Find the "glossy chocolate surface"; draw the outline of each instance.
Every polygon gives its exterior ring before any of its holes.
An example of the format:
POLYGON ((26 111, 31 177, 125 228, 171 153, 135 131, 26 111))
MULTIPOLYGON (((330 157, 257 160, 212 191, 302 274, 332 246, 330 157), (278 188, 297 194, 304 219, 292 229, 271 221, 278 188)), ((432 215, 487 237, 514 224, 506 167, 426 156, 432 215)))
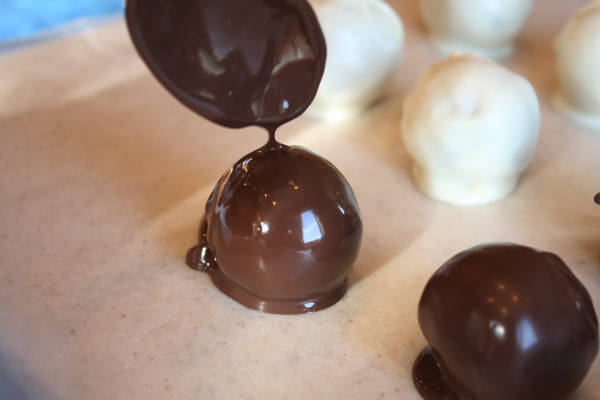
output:
POLYGON ((598 352, 598 321, 590 298, 586 290, 560 258, 553 254, 513 244, 488 244, 475 247, 457 255, 444 264, 429 280, 421 298, 418 315, 422 331, 432 349, 431 353, 441 377, 434 377, 429 384, 422 378, 435 369, 421 353, 415 364, 413 375, 420 392, 426 400, 455 399, 457 394, 462 400, 565 400, 582 382, 598 352), (441 379, 447 383, 449 389, 438 395, 427 388, 441 379))
POLYGON ((199 245, 189 250, 187 262, 192 267, 207 271, 216 285, 229 296, 248 307, 271 313, 292 314, 311 312, 331 306, 345 294, 346 278, 358 254, 362 235, 362 220, 356 199, 347 181, 333 165, 321 157, 303 148, 285 146, 272 139, 263 147, 242 158, 229 169, 217 184, 206 206, 206 217, 201 225, 199 245))
POLYGON ((326 50, 323 34, 312 9, 305 0, 127 0, 126 16, 130 34, 139 53, 159 81, 178 99, 192 110, 208 119, 225 126, 235 128, 251 125, 276 127, 302 114, 314 99, 324 70, 326 50))

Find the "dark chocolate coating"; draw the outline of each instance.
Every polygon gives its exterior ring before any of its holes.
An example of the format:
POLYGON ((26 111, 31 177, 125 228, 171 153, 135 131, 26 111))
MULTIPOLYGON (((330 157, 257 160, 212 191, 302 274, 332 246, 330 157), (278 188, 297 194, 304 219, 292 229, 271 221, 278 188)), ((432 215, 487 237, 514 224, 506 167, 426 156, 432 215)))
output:
POLYGON ((126 17, 131 37, 139 53, 159 81, 180 101, 195 112, 216 123, 233 128, 255 125, 267 127, 276 127, 302 114, 314 99, 324 70, 326 55, 325 40, 313 10, 305 0, 127 0, 126 17))
POLYGON ((347 181, 333 165, 321 157, 301 147, 289 147, 271 140, 267 145, 245 156, 232 166, 219 181, 206 205, 206 216, 201 228, 199 245, 189 251, 187 261, 191 267, 207 271, 216 285, 229 296, 248 307, 271 313, 294 314, 316 311, 331 306, 345 294, 347 276, 358 255, 362 234, 362 220, 356 199, 347 181))
MULTIPOLYGON (((582 382, 598 352, 598 321, 588 292, 559 257, 553 254, 514 244, 498 243, 478 246, 457 255, 444 264, 429 280, 421 298, 418 315, 422 331, 432 349, 433 358, 450 389, 446 397, 433 395, 420 387, 420 391, 426 400, 452 399, 453 391, 463 400, 566 400, 582 382)), ((424 377, 422 369, 432 367, 420 356, 412 373, 418 386, 417 376, 424 377)))

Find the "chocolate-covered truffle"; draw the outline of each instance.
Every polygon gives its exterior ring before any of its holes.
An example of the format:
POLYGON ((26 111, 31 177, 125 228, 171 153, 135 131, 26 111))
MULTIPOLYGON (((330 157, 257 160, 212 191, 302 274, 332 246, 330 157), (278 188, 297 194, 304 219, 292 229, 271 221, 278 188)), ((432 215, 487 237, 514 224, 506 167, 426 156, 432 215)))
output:
POLYGON ((219 289, 245 306, 267 312, 283 314, 307 313, 329 307, 340 299, 346 291, 346 278, 358 254, 362 233, 362 222, 357 202, 347 181, 331 163, 306 149, 286 146, 275 141, 275 131, 279 126, 303 113, 313 100, 323 74, 326 54, 325 41, 315 15, 306 0, 128 0, 126 16, 130 32, 137 49, 156 77, 174 96, 195 112, 223 126, 237 128, 252 125, 262 126, 269 131, 269 140, 266 145, 242 158, 227 171, 215 188, 206 205, 206 214, 201 223, 199 244, 189 250, 186 261, 190 267, 208 272, 219 289))
POLYGON ((314 153, 300 147, 290 147, 271 141, 265 146, 243 157, 228 170, 216 186, 206 205, 206 218, 201 227, 200 244, 188 252, 188 265, 207 271, 216 285, 229 296, 248 307, 274 313, 291 314, 315 311, 328 307, 336 302, 344 295, 346 288, 346 277, 358 254, 362 233, 361 215, 355 197, 347 181, 333 165, 314 153))
POLYGON ((480 245, 455 256, 443 265, 429 280, 421 298, 418 315, 421 328, 430 346, 420 354, 414 365, 413 376, 418 390, 425 400, 457 399, 468 400, 565 400, 582 382, 598 352, 598 321, 588 292, 559 257, 553 254, 518 245, 502 243, 480 245))

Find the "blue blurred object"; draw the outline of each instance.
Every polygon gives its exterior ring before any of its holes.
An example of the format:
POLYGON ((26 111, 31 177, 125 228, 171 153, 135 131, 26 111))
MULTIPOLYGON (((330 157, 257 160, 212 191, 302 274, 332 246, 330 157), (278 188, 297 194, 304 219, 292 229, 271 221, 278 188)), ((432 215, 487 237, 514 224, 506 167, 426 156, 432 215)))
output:
POLYGON ((96 17, 121 14, 123 9, 123 0, 0 0, 0 41, 20 40, 58 26, 85 17, 96 17))

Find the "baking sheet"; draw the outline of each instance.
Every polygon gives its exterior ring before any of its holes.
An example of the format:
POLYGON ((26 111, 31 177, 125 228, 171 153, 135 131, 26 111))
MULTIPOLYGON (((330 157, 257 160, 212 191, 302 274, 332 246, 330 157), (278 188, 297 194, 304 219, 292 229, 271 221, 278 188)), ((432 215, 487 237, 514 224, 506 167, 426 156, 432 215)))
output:
MULTIPOLYGON (((277 135, 281 142, 309 147, 334 163, 351 183, 361 207, 365 227, 361 253, 349 278, 349 293, 335 306, 311 315, 287 316, 263 314, 243 307, 216 290, 207 275, 184 266, 185 251, 195 243, 199 219, 212 187, 230 164, 267 141, 266 133, 257 128, 230 130, 212 124, 191 113, 158 85, 135 53, 122 22, 0 57, 0 354, 0 399, 319 399, 420 399, 411 382, 411 364, 425 344, 416 319, 417 302, 428 277, 449 257, 474 245, 491 241, 510 241, 558 253, 587 287, 596 306, 600 310, 600 208, 591 200, 600 189, 600 134, 574 125, 550 107, 550 98, 557 85, 551 42, 571 13, 586 1, 539 0, 518 43, 518 52, 503 64, 527 77, 537 90, 542 109, 542 130, 538 149, 516 192, 507 200, 486 206, 460 207, 432 201, 415 189, 409 173, 409 159, 402 145, 399 128, 402 98, 425 69, 440 58, 426 40, 416 1, 389 1, 403 18, 407 36, 404 61, 387 98, 357 120, 330 124, 303 117, 284 126, 277 135)), ((596 362, 573 400, 600 400, 600 362, 596 362)))

